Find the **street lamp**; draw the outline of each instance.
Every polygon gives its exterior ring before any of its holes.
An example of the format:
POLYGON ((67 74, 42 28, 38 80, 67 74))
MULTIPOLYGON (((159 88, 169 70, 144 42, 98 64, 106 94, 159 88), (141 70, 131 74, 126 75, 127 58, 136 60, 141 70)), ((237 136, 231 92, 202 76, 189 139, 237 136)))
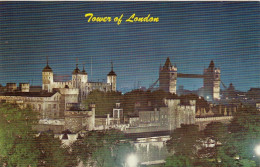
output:
POLYGON ((138 160, 136 155, 134 154, 130 154, 127 158, 126 163, 127 167, 137 167, 138 163, 138 160))
POLYGON ((255 147, 255 152, 259 157, 260 155, 260 145, 259 145, 255 147))

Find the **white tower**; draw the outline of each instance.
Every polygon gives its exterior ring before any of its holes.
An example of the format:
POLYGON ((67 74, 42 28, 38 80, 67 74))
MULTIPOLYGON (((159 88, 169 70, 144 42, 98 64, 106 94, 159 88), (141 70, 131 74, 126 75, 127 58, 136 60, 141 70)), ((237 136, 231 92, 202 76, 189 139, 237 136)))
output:
POLYGON ((108 73, 107 78, 107 84, 108 82, 111 86, 111 89, 112 91, 116 91, 116 80, 117 76, 115 72, 113 70, 113 64, 111 61, 111 71, 108 73))

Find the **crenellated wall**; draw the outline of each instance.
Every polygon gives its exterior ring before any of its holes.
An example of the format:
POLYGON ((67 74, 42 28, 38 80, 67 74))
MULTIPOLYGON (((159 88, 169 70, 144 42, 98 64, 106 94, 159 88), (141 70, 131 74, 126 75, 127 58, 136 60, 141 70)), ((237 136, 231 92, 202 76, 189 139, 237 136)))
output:
POLYGON ((199 130, 201 130, 205 129, 206 125, 212 122, 220 122, 224 124, 226 124, 230 123, 231 119, 232 121, 233 116, 222 116, 220 117, 213 117, 199 118, 195 118, 195 124, 198 125, 199 125, 199 130))

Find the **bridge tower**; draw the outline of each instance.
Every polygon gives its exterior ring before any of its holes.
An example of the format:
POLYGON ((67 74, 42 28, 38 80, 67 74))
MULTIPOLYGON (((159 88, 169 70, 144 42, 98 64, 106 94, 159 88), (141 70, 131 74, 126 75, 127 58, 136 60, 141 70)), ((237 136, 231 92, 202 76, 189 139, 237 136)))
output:
POLYGON ((215 67, 213 60, 210 63, 208 68, 204 69, 204 98, 207 100, 211 101, 215 100, 220 99, 220 69, 215 67))
POLYGON ((161 89, 167 92, 174 93, 176 94, 177 75, 177 67, 173 66, 170 61, 169 57, 168 57, 163 67, 160 67, 159 72, 159 85, 160 89, 161 89))

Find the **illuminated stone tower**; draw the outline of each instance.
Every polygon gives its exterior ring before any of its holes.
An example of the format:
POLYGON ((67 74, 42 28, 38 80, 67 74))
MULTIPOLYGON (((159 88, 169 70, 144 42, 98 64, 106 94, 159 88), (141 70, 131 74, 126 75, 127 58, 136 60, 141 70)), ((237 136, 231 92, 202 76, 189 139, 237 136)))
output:
POLYGON ((80 80, 80 76, 81 72, 78 67, 78 64, 76 64, 76 68, 73 70, 72 75, 72 82, 73 88, 79 88, 80 80))
POLYGON ((107 78, 107 84, 108 82, 111 86, 111 89, 112 91, 116 91, 116 80, 117 76, 115 72, 113 70, 113 64, 111 61, 111 71, 108 73, 107 78))
POLYGON ((53 76, 53 72, 49 65, 48 64, 48 60, 47 58, 47 63, 46 67, 42 70, 42 90, 44 90, 48 92, 52 92, 53 76))
POLYGON ((163 67, 160 67, 159 76, 159 85, 160 89, 161 89, 167 92, 174 93, 176 94, 177 75, 177 67, 173 66, 170 61, 169 57, 168 57, 163 67))
POLYGON ((206 69, 204 69, 204 97, 205 99, 210 101, 219 99, 220 97, 220 70, 219 68, 215 68, 214 62, 212 61, 211 61, 208 68, 206 69))

